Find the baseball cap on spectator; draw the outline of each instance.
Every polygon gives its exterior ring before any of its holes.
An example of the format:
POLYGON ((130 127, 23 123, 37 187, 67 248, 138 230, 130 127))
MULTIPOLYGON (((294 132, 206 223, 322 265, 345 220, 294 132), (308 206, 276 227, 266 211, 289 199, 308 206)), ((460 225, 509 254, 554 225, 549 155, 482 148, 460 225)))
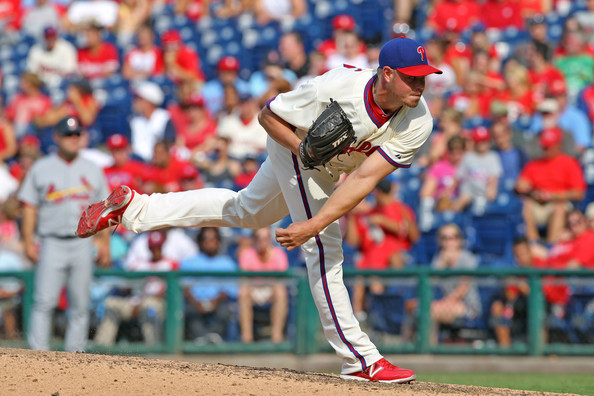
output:
POLYGON ((204 107, 204 100, 202 96, 198 93, 195 93, 191 94, 188 100, 188 106, 204 107))
POLYGON ((163 102, 164 98, 163 92, 159 86, 155 83, 147 81, 145 81, 138 84, 133 90, 134 95, 141 98, 146 100, 156 106, 160 106, 163 102))
POLYGON ((181 179, 184 180, 190 179, 194 179, 198 176, 198 172, 196 168, 191 164, 187 164, 182 168, 181 175, 181 179))
POLYGON ((45 28, 44 27, 43 34, 46 39, 50 37, 56 37, 58 34, 58 32, 56 28, 52 26, 49 26, 45 28))
POLYGON ((223 56, 219 61, 217 65, 217 69, 220 71, 231 71, 236 72, 239 70, 240 66, 239 60, 236 57, 232 56, 223 56))
POLYGON ((543 148, 547 148, 560 144, 563 138, 563 134, 561 130, 557 127, 554 127, 545 129, 541 132, 539 140, 540 144, 543 148))
POLYGON ((128 147, 129 143, 128 139, 123 135, 118 133, 111 135, 107 140, 106 145, 109 150, 123 149, 124 148, 128 147))
POLYGON ((354 19, 352 16, 345 14, 341 14, 334 17, 332 22, 332 26, 334 30, 340 30, 353 31, 355 28, 356 24, 354 19))
POLYGON ((379 59, 379 67, 382 68, 386 66, 396 70, 406 75, 413 76, 424 76, 435 73, 442 74, 442 71, 428 64, 425 48, 421 44, 414 40, 407 38, 394 38, 386 43, 380 50, 379 59))
POLYGON ((171 29, 163 33, 161 37, 161 42, 164 47, 169 47, 178 46, 182 44, 182 38, 179 32, 176 30, 171 29))
POLYGON ((528 26, 533 26, 546 23, 545 22, 545 18, 543 14, 536 14, 527 19, 527 22, 528 26))
POLYGON ((473 129, 472 130, 471 135, 472 139, 475 143, 479 143, 483 142, 490 141, 491 137, 491 135, 489 131, 486 127, 482 126, 480 126, 473 129))
POLYGON ((25 135, 20 139, 19 144, 20 147, 25 146, 32 146, 38 148, 40 148, 41 144, 39 139, 36 136, 32 135, 25 135))
POLYGON ((160 248, 162 247, 166 239, 166 234, 164 231, 160 230, 155 230, 157 231, 150 231, 148 235, 148 245, 149 249, 160 248))
POLYGON ((76 134, 81 134, 82 130, 80 122, 76 117, 68 116, 63 118, 56 124, 54 128, 54 132, 59 135, 66 136, 76 134))
POLYGON ((559 105, 557 101, 555 99, 551 98, 547 98, 541 102, 537 105, 536 110, 541 113, 554 113, 558 111, 559 109, 559 105))

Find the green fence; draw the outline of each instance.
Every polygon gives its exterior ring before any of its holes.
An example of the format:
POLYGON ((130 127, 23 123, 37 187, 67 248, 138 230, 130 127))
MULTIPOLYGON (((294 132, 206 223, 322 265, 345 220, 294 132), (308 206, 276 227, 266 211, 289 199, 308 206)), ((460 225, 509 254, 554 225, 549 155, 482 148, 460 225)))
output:
MULTIPOLYGON (((276 272, 125 272, 118 270, 97 269, 95 273, 96 278, 113 277, 132 280, 155 276, 163 278, 167 282, 166 303, 167 308, 164 329, 164 340, 162 344, 149 347, 142 343, 126 343, 107 348, 91 347, 90 352, 107 353, 244 353, 289 352, 302 355, 331 351, 321 332, 317 311, 310 293, 305 270, 293 270, 281 273, 276 272), (294 319, 291 324, 293 336, 286 342, 279 344, 260 342, 246 344, 239 342, 229 342, 213 345, 199 345, 184 341, 183 334, 184 317, 182 284, 181 279, 188 277, 228 278, 241 279, 263 277, 272 277, 284 280, 291 287, 294 319)), ((416 321, 416 339, 412 342, 404 343, 397 340, 384 342, 374 340, 383 353, 513 354, 537 356, 547 354, 582 355, 594 355, 594 344, 550 344, 545 342, 542 330, 545 322, 545 304, 542 288, 544 276, 561 276, 569 282, 575 281, 594 286, 594 271, 579 270, 567 271, 520 269, 483 269, 462 271, 456 270, 438 270, 422 267, 407 270, 368 271, 344 270, 345 281, 348 285, 353 279, 365 279, 375 277, 387 282, 408 279, 414 284, 420 313, 416 321), (502 348, 492 344, 452 345, 431 345, 430 338, 431 319, 429 314, 436 280, 454 276, 467 276, 479 280, 499 281, 508 277, 523 277, 529 284, 527 342, 507 348, 502 348)), ((34 275, 32 271, 0 273, 0 277, 12 277, 20 279, 26 288, 22 299, 23 327, 25 335, 29 325, 28 320, 33 300, 34 275)))

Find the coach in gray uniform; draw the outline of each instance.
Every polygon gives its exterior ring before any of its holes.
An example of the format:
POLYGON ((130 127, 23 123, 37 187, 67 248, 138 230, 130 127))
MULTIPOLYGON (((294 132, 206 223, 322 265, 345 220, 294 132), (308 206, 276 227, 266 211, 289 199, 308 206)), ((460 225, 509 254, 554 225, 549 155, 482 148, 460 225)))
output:
MULTIPOLYGON (((80 214, 91 203, 105 198, 109 192, 103 171, 93 163, 80 157, 78 153, 81 147, 81 123, 75 117, 66 117, 58 122, 54 128, 54 137, 59 150, 36 161, 24 180, 18 197, 24 205, 23 212, 22 232, 27 256, 36 264, 34 303, 28 331, 28 341, 31 348, 38 350, 49 350, 52 318, 53 312, 57 305, 61 290, 66 284, 69 304, 68 321, 65 339, 65 350, 71 352, 84 351, 88 337, 90 289, 93 267, 93 241, 76 237, 75 232, 80 214), (35 242, 35 233, 40 237, 39 251, 35 242)), ((96 236, 98 265, 109 265, 109 228, 96 236)))

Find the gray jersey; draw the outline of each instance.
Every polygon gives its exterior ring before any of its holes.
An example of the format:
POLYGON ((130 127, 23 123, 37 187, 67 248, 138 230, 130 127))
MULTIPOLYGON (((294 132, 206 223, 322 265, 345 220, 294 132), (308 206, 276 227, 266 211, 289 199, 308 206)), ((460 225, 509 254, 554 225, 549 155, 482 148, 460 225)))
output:
POLYGON ((24 203, 38 208, 37 232, 40 236, 67 237, 74 235, 81 213, 89 204, 106 198, 109 193, 106 180, 103 171, 95 164, 79 156, 71 162, 65 161, 56 154, 51 154, 35 162, 23 182, 19 194, 19 199, 24 203))

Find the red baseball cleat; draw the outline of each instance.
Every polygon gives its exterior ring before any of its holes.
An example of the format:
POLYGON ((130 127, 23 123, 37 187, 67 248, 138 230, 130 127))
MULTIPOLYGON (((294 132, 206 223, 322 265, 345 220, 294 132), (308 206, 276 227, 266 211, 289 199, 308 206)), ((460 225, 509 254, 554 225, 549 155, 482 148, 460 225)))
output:
POLYGON ((416 379, 415 373, 411 370, 397 367, 393 365, 385 359, 383 358, 370 366, 364 371, 347 374, 341 374, 341 378, 347 380, 367 381, 389 383, 410 383, 416 379))
POLYGON ((89 237, 110 226, 120 224, 123 213, 131 201, 134 195, 134 191, 127 186, 120 186, 113 190, 111 194, 104 200, 94 204, 89 205, 85 211, 81 215, 76 233, 78 237, 83 238, 89 237))

